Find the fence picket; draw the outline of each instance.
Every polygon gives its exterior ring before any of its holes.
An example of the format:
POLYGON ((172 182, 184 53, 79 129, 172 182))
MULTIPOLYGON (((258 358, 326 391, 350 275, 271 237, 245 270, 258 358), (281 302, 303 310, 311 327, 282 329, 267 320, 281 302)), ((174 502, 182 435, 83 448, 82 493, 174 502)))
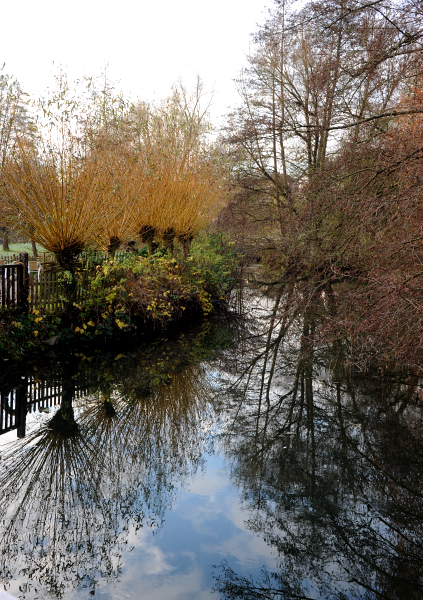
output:
MULTIPOLYGON (((64 293, 63 284, 59 283, 59 272, 55 270, 54 264, 47 267, 46 262, 39 272, 34 272, 28 276, 22 262, 14 264, 0 264, 0 308, 19 308, 32 311, 37 309, 45 313, 54 313, 63 310, 63 299, 64 293), (28 304, 26 300, 28 294, 28 304)), ((75 298, 76 302, 82 302, 88 295, 92 279, 96 276, 95 264, 91 264, 87 261, 80 273, 81 279, 76 291, 75 298)))
POLYGON ((0 289, 0 308, 5 308, 9 309, 16 308, 22 308, 26 303, 26 291, 24 287, 25 278, 24 273, 24 265, 20 263, 15 264, 0 265, 0 278, 1 282, 0 289))

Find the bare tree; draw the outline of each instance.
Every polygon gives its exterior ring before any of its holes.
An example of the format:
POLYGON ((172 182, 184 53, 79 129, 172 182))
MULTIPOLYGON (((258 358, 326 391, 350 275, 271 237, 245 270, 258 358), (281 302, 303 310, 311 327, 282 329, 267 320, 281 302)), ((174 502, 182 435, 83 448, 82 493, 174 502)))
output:
MULTIPOLYGON (((316 238, 322 211, 315 197, 305 198, 301 191, 306 183, 323 172, 327 164, 347 140, 357 145, 374 137, 388 128, 398 114, 410 114, 423 110, 423 106, 398 108, 399 100, 415 81, 421 65, 421 10, 417 2, 396 3, 388 1, 368 2, 364 0, 325 0, 321 2, 310 2, 298 10, 281 0, 269 19, 254 36, 248 67, 242 72, 238 82, 241 104, 230 116, 227 132, 229 142, 241 151, 241 165, 237 174, 237 183, 249 192, 253 200, 260 203, 266 202, 273 207, 273 220, 279 224, 279 233, 283 238, 290 237, 297 243, 298 231, 304 232, 303 224, 291 225, 300 205, 307 203, 316 238)), ((270 228, 270 235, 274 238, 278 230, 270 228)))
MULTIPOLYGON (((4 72, 0 71, 0 176, 15 141, 17 132, 26 136, 30 135, 31 125, 25 94, 17 80, 4 72)), ((0 194, 0 227, 3 232, 3 251, 9 251, 9 224, 6 213, 5 208, 0 194)))

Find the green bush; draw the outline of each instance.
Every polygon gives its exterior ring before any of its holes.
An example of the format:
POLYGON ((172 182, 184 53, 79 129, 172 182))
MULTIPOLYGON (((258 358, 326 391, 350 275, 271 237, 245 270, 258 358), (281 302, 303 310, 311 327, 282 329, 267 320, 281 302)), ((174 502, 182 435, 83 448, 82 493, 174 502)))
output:
POLYGON ((42 342, 61 335, 61 318, 56 315, 42 315, 39 310, 35 310, 27 315, 12 314, 14 312, 4 312, 0 317, 0 358, 16 358, 39 347, 42 342))
POLYGON ((219 233, 203 233, 194 240, 191 247, 191 254, 187 261, 188 268, 197 285, 204 288, 210 295, 214 299, 227 300, 230 293, 239 282, 241 257, 238 252, 234 250, 234 244, 226 235, 219 233))
POLYGON ((32 315, 4 316, 0 339, 0 356, 6 357, 31 350, 56 335, 61 340, 78 338, 92 340, 102 336, 120 335, 140 326, 147 328, 163 328, 185 315, 195 312, 207 315, 218 305, 223 305, 237 282, 238 258, 230 241, 218 234, 204 234, 192 243, 192 252, 186 261, 180 262, 163 252, 158 252, 151 257, 133 254, 121 255, 114 260, 106 261, 96 266, 96 274, 91 283, 89 296, 81 302, 73 304, 74 309, 64 328, 59 316, 45 316, 36 311, 32 315))

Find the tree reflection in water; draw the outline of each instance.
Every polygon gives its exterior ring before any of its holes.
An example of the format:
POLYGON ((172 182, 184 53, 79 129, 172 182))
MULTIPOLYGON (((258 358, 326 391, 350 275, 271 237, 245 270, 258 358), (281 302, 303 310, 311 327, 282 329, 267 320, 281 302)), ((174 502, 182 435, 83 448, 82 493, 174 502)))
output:
POLYGON ((90 377, 92 392, 87 397, 75 399, 74 390, 75 366, 65 364, 62 383, 63 391, 61 406, 52 417, 45 417, 43 424, 30 432, 26 438, 12 443, 1 452, 0 501, 1 545, 0 570, 2 581, 8 584, 12 578, 20 578, 22 592, 29 595, 36 587, 39 597, 61 598, 69 587, 95 589, 101 579, 111 582, 119 577, 121 570, 121 556, 131 534, 143 527, 159 528, 174 496, 174 486, 198 468, 207 442, 205 423, 211 421, 214 410, 207 373, 199 360, 212 355, 212 348, 228 340, 211 340, 207 347, 207 325, 196 335, 172 343, 161 340, 155 347, 144 348, 128 360, 99 363, 85 363, 90 377))
POLYGON ((229 561, 215 568, 216 588, 222 600, 356 599, 417 600, 423 598, 423 448, 422 397, 417 374, 345 371, 341 366, 343 347, 339 341, 330 349, 317 346, 312 337, 319 312, 329 309, 327 296, 317 298, 314 309, 296 303, 297 290, 286 289, 256 300, 257 308, 248 307, 253 318, 238 330, 237 351, 226 352, 221 364, 221 393, 201 361, 215 356, 212 350, 227 347, 232 337, 215 337, 206 329, 171 343, 162 340, 124 357, 80 357, 91 393, 80 399, 74 398, 79 365, 70 359, 61 366, 62 406, 52 415, 43 415, 43 423, 2 451, 0 466, 0 570, 3 582, 19 579, 25 597, 32 596, 62 598, 73 588, 93 590, 103 582, 113 583, 121 576, 123 554, 140 528, 159 528, 175 496, 175 485, 200 468, 204 452, 215 438, 217 415, 221 415, 221 444, 248 515, 247 527, 265 539, 278 555, 277 570, 263 570, 261 578, 249 579, 229 561))
MULTIPOLYGON (((320 598, 329 600, 353 598, 418 600, 423 597, 423 440, 422 405, 419 381, 412 373, 392 374, 379 372, 362 374, 342 370, 340 364, 342 348, 339 342, 331 349, 315 347, 311 339, 317 312, 306 311, 300 319, 291 298, 292 292, 285 290, 276 294, 266 318, 261 304, 259 327, 256 320, 244 337, 244 344, 236 358, 228 357, 226 367, 232 375, 229 383, 231 420, 223 437, 225 451, 230 460, 234 482, 241 489, 243 503, 249 512, 248 526, 278 552, 278 572, 263 570, 261 579, 249 579, 237 572, 225 561, 215 569, 216 589, 224 600, 320 598)), ((317 310, 326 310, 324 295, 317 310)))

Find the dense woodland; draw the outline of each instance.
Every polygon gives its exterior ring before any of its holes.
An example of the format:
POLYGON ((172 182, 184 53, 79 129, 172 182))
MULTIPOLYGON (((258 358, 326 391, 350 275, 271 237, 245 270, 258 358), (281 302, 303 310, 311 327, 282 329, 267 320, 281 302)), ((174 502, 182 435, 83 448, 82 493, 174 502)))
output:
POLYGON ((314 334, 327 340, 346 339, 352 344, 358 364, 375 357, 384 364, 394 361, 422 365, 422 160, 423 156, 422 49, 423 14, 421 2, 346 0, 331 0, 298 5, 280 1, 266 23, 256 32, 248 63, 238 81, 241 103, 231 114, 225 134, 237 166, 234 173, 237 189, 221 221, 253 254, 261 256, 273 269, 273 284, 295 282, 297 301, 307 308, 314 297, 323 294, 327 309, 314 334))
POLYGON ((240 99, 218 136, 211 126, 200 80, 192 94, 179 84, 162 104, 131 103, 115 93, 110 83, 87 80, 82 95, 76 96, 61 73, 55 94, 29 106, 17 81, 3 73, 1 77, 1 226, 19 231, 55 253, 62 268, 72 271, 76 256, 85 246, 101 247, 112 255, 121 242, 138 238, 153 252, 162 243, 172 255, 178 241, 186 258, 192 238, 207 226, 226 232, 248 259, 262 261, 267 285, 285 289, 298 310, 310 316, 305 332, 319 342, 344 341, 350 360, 362 366, 374 359, 381 364, 406 363, 420 368, 423 363, 423 273, 422 200, 423 120, 422 4, 416 0, 332 0, 297 3, 277 0, 266 22, 254 33, 248 62, 237 81, 240 99), (311 306, 319 295, 319 314, 312 314, 311 306))

